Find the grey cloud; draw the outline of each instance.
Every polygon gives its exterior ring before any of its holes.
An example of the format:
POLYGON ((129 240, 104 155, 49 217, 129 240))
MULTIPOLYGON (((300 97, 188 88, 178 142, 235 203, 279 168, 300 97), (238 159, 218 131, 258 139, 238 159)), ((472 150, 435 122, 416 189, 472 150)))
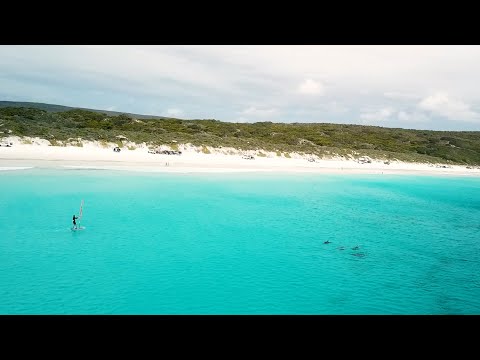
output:
POLYGON ((5 98, 20 98, 26 100, 44 99, 49 102, 91 107, 107 104, 121 111, 142 113, 165 112, 169 109, 181 109, 184 116, 234 121, 239 117, 261 119, 268 115, 278 121, 338 122, 376 124, 380 123, 398 127, 409 126, 457 127, 461 129, 480 128, 477 109, 480 105, 477 85, 480 81, 480 46, 0 46, 0 94, 5 98), (241 113, 252 108, 250 115, 241 113), (388 115, 384 109, 395 109, 388 115), (449 94, 443 99, 439 93, 449 94), (267 109, 276 109, 269 115, 267 109))

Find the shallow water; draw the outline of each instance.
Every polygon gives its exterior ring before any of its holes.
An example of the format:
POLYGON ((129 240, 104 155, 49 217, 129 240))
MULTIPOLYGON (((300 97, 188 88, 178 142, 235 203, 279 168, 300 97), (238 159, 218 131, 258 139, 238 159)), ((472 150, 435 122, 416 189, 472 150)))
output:
POLYGON ((480 178, 353 175, 195 174, 156 174, 87 170, 30 170, 0 172, 0 314, 480 314, 480 178), (75 232, 70 231, 72 214, 78 213, 81 199, 85 199, 84 214, 81 224, 86 230, 75 232))

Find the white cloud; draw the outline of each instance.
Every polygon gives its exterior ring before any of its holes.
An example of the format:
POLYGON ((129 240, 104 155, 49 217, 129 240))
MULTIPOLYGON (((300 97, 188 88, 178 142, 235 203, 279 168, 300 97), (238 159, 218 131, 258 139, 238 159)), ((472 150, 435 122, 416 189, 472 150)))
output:
POLYGON ((345 113, 349 111, 349 108, 346 106, 335 101, 332 102, 328 103, 326 103, 324 108, 328 111, 334 114, 341 114, 345 113))
POLYGON ((168 109, 167 112, 166 112, 168 116, 177 117, 183 115, 183 111, 181 109, 176 108, 172 108, 168 109))
POLYGON ((407 111, 403 110, 397 111, 390 107, 386 107, 375 111, 364 112, 359 116, 362 120, 362 124, 366 124, 383 123, 384 126, 388 121, 388 126, 396 126, 401 127, 405 124, 409 124, 408 126, 410 129, 412 124, 418 124, 416 123, 424 124, 430 120, 431 120, 427 115, 422 112, 416 111, 407 111))
POLYGON ((400 92, 385 92, 383 95, 387 98, 391 99, 408 100, 414 100, 419 98, 420 97, 412 93, 400 92))
POLYGON ((477 121, 480 119, 479 114, 471 110, 469 105, 457 99, 453 98, 446 93, 438 92, 425 98, 417 104, 420 109, 429 111, 433 114, 442 116, 452 120, 473 121, 477 121))
POLYGON ((311 95, 324 95, 325 91, 324 87, 320 82, 312 80, 313 79, 307 79, 301 83, 298 89, 298 92, 302 94, 311 95))
MULTIPOLYGON (((301 111, 302 117, 310 122, 335 120, 340 121, 389 121, 389 126, 431 115, 439 115, 434 126, 465 127, 480 126, 480 115, 474 111, 480 107, 480 94, 477 87, 480 82, 480 46, 448 45, 442 46, 406 45, 380 46, 346 45, 278 46, 274 45, 170 46, 118 46, 114 45, 90 46, 12 46, 0 46, 0 94, 3 99, 9 98, 39 101, 91 108, 98 108, 100 102, 114 106, 117 111, 154 114, 162 115, 173 103, 193 118, 216 118, 227 121, 240 116, 250 121, 255 118, 277 121, 295 121, 291 115, 301 111), (249 104, 251 108, 238 112, 237 104, 249 104), (436 89, 443 89, 456 97, 435 93, 436 89), (387 111, 391 108, 409 110, 403 112, 387 111), (471 121, 467 125, 458 120, 471 121)), ((175 110, 170 116, 180 116, 175 110)))
POLYGON ((418 112, 413 112, 399 111, 397 115, 398 120, 402 122, 413 123, 422 123, 426 122, 431 119, 426 115, 422 113, 418 112))
POLYGON ((369 121, 378 122, 379 122, 387 120, 390 116, 394 114, 394 109, 390 108, 391 107, 387 107, 377 110, 378 111, 373 111, 361 113, 360 118, 365 121, 363 122, 365 123, 369 121))
POLYGON ((244 115, 252 116, 257 117, 265 117, 272 116, 278 113, 278 110, 273 108, 261 109, 259 109, 255 107, 250 107, 240 112, 244 115))

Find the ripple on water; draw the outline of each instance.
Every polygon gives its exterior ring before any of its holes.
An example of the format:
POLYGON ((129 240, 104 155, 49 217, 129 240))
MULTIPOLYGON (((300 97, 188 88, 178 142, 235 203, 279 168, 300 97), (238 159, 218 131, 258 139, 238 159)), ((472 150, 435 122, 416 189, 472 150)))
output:
POLYGON ((0 313, 81 314, 343 314, 480 314, 480 248, 478 226, 480 210, 471 205, 480 201, 479 181, 399 177, 380 180, 374 177, 247 175, 185 175, 162 174, 121 175, 116 172, 87 170, 50 171, 33 169, 27 173, 19 172, 0 177, 0 188, 9 190, 1 194, 0 207, 0 313), (79 199, 85 199, 84 232, 70 232, 71 214, 78 212, 79 199))

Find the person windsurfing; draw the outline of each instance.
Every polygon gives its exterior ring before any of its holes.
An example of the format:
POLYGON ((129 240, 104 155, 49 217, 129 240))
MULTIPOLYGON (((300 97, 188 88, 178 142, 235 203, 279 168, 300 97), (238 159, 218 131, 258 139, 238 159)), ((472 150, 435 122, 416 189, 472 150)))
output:
POLYGON ((77 229, 77 226, 76 219, 78 219, 78 218, 74 213, 72 221, 73 223, 74 228, 77 229))

